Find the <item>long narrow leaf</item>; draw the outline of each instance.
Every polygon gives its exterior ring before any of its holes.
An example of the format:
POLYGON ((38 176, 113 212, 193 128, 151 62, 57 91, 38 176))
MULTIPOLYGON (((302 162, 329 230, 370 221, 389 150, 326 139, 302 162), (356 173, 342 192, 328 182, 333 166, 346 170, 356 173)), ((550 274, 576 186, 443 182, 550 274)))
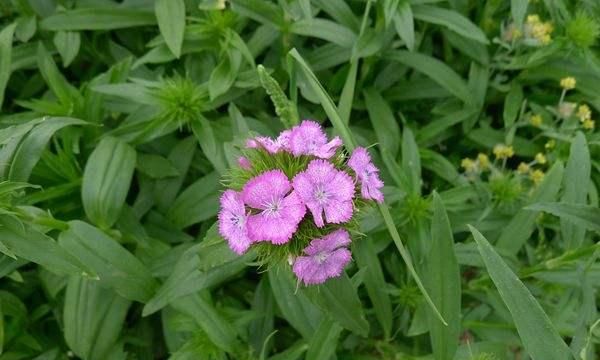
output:
POLYGON ((569 349, 540 305, 526 287, 510 269, 485 238, 478 230, 469 225, 469 229, 473 235, 482 258, 489 273, 504 302, 509 310, 525 348, 534 360, 566 360, 574 358, 569 349))

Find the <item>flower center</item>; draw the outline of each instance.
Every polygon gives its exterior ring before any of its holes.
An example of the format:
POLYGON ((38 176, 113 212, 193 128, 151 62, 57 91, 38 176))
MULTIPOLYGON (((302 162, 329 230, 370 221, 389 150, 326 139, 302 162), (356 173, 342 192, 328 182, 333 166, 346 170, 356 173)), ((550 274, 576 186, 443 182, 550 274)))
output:
POLYGON ((235 227, 242 229, 245 224, 245 216, 236 214, 231 214, 230 221, 235 227))
POLYGON ((322 251, 323 252, 319 252, 315 257, 316 261, 317 259, 318 264, 321 264, 328 258, 329 254, 328 252, 322 251))
POLYGON ((263 212, 264 215, 269 216, 275 217, 279 215, 279 211, 281 210, 282 206, 281 201, 282 203, 281 198, 277 198, 265 204, 263 212))
POLYGON ((327 202, 328 198, 329 198, 329 194, 327 193, 322 185, 318 185, 315 190, 314 195, 315 199, 320 203, 322 204, 326 202, 327 202))

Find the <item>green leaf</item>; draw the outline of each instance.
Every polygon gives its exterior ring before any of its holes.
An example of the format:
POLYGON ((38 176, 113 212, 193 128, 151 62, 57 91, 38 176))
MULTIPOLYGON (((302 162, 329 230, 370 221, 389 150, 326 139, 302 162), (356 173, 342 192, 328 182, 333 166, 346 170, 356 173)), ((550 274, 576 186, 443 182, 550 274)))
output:
POLYGON ((161 156, 153 154, 149 154, 139 153, 137 156, 136 166, 137 170, 154 179, 160 179, 178 176, 180 174, 177 168, 167 159, 161 156))
MULTIPOLYGON (((527 208, 523 208, 516 213, 510 221, 503 229, 495 245, 500 249, 504 249, 511 253, 516 254, 530 237, 535 228, 535 222, 539 215, 539 211, 532 211, 527 208)), ((550 170, 545 175, 543 180, 535 189, 528 202, 529 204, 541 202, 555 201, 560 189, 564 171, 562 163, 556 162, 550 170)))
POLYGON ((308 345, 308 349, 305 360, 313 360, 330 359, 335 355, 338 339, 343 328, 328 318, 326 316, 320 323, 308 345))
POLYGON ((183 191, 176 199, 168 211, 167 216, 176 226, 183 228, 208 219, 216 215, 218 208, 218 200, 220 196, 218 191, 220 174, 213 172, 199 179, 183 191))
POLYGON ((274 328, 275 304, 275 300, 268 279, 268 277, 264 276, 260 280, 255 289, 254 296, 252 303, 252 309, 258 316, 257 318, 253 319, 248 328, 249 338, 248 342, 251 344, 256 354, 262 354, 268 352, 269 346, 269 340, 274 328))
POLYGON ((361 24, 359 18, 355 15, 350 6, 346 1, 342 0, 312 0, 311 2, 321 9, 337 22, 354 31, 358 32, 361 24))
POLYGON ((177 260, 169 276, 159 289, 151 300, 147 303, 142 312, 143 316, 149 315, 161 309, 176 299, 216 285, 241 271, 255 257, 251 252, 243 256, 238 256, 230 250, 225 242, 218 234, 215 226, 213 225, 202 242, 187 249, 177 260))
POLYGON ((350 62, 350 67, 346 79, 338 104, 339 114, 344 124, 349 125, 350 116, 352 109, 354 99, 354 95, 356 84, 358 68, 359 60, 357 59, 350 62))
POLYGON ((428 321, 434 357, 441 360, 452 360, 457 349, 461 323, 461 284, 459 268, 454 250, 454 241, 449 219, 441 199, 435 190, 433 196, 433 216, 431 226, 431 232, 432 240, 429 253, 426 259, 426 274, 425 283, 434 303, 448 323, 445 327, 430 310, 428 313, 428 321))
POLYGON ((217 140, 217 139, 210 121, 200 114, 197 120, 192 123, 192 129, 194 134, 197 139, 199 144, 205 155, 219 174, 224 175, 227 169, 224 149, 221 142, 217 140))
POLYGON ((580 227, 594 231, 600 232, 600 210, 598 207, 594 206, 579 204, 571 204, 554 202, 556 203, 536 203, 525 208, 528 210, 543 211, 567 220, 580 227))
POLYGON ((371 88, 364 91, 365 103, 372 124, 378 139, 380 147, 387 150, 393 158, 397 156, 400 146, 400 140, 401 136, 399 127, 389 105, 379 92, 372 88, 371 88))
POLYGON ((290 32, 300 35, 322 39, 340 46, 344 48, 352 48, 357 40, 356 34, 344 26, 329 20, 315 18, 311 19, 305 19, 293 22, 290 28, 290 32))
POLYGON ((220 348, 232 354, 239 345, 236 336, 235 330, 232 325, 223 318, 216 310, 211 303, 204 299, 198 294, 187 296, 175 300, 172 304, 173 307, 187 316, 191 317, 206 334, 211 341, 220 348))
POLYGON ((413 14, 409 0, 404 0, 399 4, 397 9, 398 13, 393 18, 396 31, 400 37, 404 42, 410 51, 415 51, 415 40, 414 21, 413 14))
POLYGON ((364 282, 369 297, 373 305, 373 309, 378 320, 382 327, 385 338, 389 339, 391 335, 393 319, 393 314, 392 305, 390 300, 388 288, 381 265, 374 248, 372 238, 363 238, 353 242, 353 249, 352 253, 360 269, 365 269, 364 282))
POLYGON ((407 178, 409 187, 405 190, 412 194, 420 195, 422 182, 421 175, 421 164, 419 150, 412 132, 409 127, 405 127, 402 137, 402 167, 405 174, 408 174, 407 178))
POLYGON ((269 96, 275 108, 275 111, 279 118, 286 128, 290 128, 298 123, 299 119, 296 107, 287 97, 276 80, 271 77, 262 65, 258 65, 257 70, 261 85, 265 90, 269 96))
POLYGON ((517 28, 520 29, 522 26, 526 15, 529 2, 528 0, 511 0, 511 12, 512 18, 517 28))
POLYGON ((358 294, 347 275, 344 272, 340 277, 334 278, 317 287, 311 287, 305 288, 303 292, 316 304, 335 321, 345 328, 365 337, 369 334, 369 324, 366 320, 358 294))
POLYGON ((76 276, 71 276, 67 285, 65 297, 63 316, 65 341, 76 355, 86 360, 101 360, 109 358, 109 354, 117 341, 124 325, 130 302, 109 289, 104 288, 98 281, 84 279, 76 276))
POLYGON ((283 316, 289 323, 296 330, 306 339, 311 339, 319 324, 323 314, 306 296, 303 292, 296 292, 296 285, 289 268, 286 263, 272 268, 268 273, 270 285, 276 302, 283 316))
POLYGON ((63 117, 49 117, 44 119, 39 124, 30 131, 19 145, 13 157, 9 172, 8 178, 13 181, 27 181, 29 178, 33 169, 37 163, 51 138, 57 131, 67 126, 74 125, 86 125, 87 123, 78 119, 63 117))
POLYGON ((58 245, 55 240, 7 215, 4 215, 0 217, 0 243, 4 249, 4 253, 8 256, 22 258, 41 265, 50 271, 59 275, 72 274, 81 275, 85 273, 90 274, 88 268, 58 245), (6 249, 10 252, 6 254, 6 249))
POLYGON ((418 71, 429 77, 458 98, 469 104, 473 104, 473 97, 465 81, 451 68, 439 60, 429 56, 418 53, 415 53, 403 50, 397 50, 390 53, 388 57, 392 60, 397 61, 418 71))
MULTIPOLYGON (((588 189, 590 188, 591 164, 590 153, 585 136, 582 132, 577 132, 574 139, 571 144, 569 158, 566 165, 564 181, 564 192, 560 202, 567 204, 587 204, 588 189)), ((565 217, 560 220, 562 238, 565 242, 567 249, 573 249, 582 245, 585 235, 585 228, 571 222, 565 217)), ((551 201, 555 199, 542 200, 545 201, 551 201)))
POLYGON ((211 101, 224 94, 231 88, 238 74, 241 63, 241 54, 237 51, 230 50, 226 52, 219 63, 212 72, 209 79, 209 93, 211 101))
POLYGON ((59 71, 52 57, 40 41, 37 51, 37 64, 41 74, 48 86, 57 97, 61 104, 68 107, 70 112, 73 112, 75 105, 79 104, 82 100, 79 91, 72 85, 68 81, 59 71))
POLYGON ((82 201, 86 214, 90 220, 102 228, 108 229, 115 223, 125 202, 128 193, 136 162, 136 153, 134 149, 123 141, 113 137, 104 137, 88 158, 84 171, 82 183, 82 201))
POLYGON ((185 28, 185 4, 184 0, 155 0, 155 13, 160 31, 168 47, 177 59, 181 56, 181 49, 183 41, 185 28))
POLYGON ((103 7, 101 8, 83 8, 55 13, 43 19, 40 23, 40 27, 44 30, 56 31, 99 30, 111 30, 150 25, 156 24, 156 17, 152 11, 112 7, 103 7))
POLYGON ((61 233, 59 237, 59 244, 81 262, 92 269, 98 275, 98 282, 103 286, 111 287, 120 295, 127 299, 142 302, 148 301, 152 296, 157 288, 157 284, 150 274, 149 270, 132 254, 115 240, 97 228, 79 220, 69 221, 69 229, 61 233))
POLYGON ((455 11, 446 9, 440 7, 424 5, 416 5, 412 7, 413 15, 416 19, 443 26, 457 33, 466 38, 472 39, 483 44, 489 44, 488 39, 480 28, 474 24, 467 18, 455 11))
POLYGON ((14 23, 3 28, 0 32, 0 110, 1 110, 3 102, 5 90, 7 84, 11 73, 12 45, 13 39, 13 35, 17 24, 14 23))
POLYGON ((510 269, 489 243, 478 230, 469 225, 470 230, 476 242, 479 251, 491 278, 511 314, 524 347, 527 352, 534 360, 564 360, 573 358, 569 349, 540 305, 526 287, 510 269))
POLYGON ((521 105, 523 101, 523 91, 521 86, 517 83, 513 82, 505 100, 503 112, 503 116, 504 124, 505 128, 509 128, 513 125, 519 114, 521 109, 521 105))
POLYGON ((17 19, 17 26, 14 34, 16 38, 20 41, 24 43, 28 41, 35 35, 37 28, 37 18, 33 15, 29 15, 27 16, 22 16, 17 19))
POLYGON ((276 28, 282 28, 286 23, 283 12, 280 7, 273 3, 260 0, 231 0, 232 10, 242 15, 246 16, 263 24, 267 24, 276 28))
POLYGON ((79 32, 65 31, 59 31, 54 34, 53 42, 62 59, 63 67, 68 67, 70 63, 74 60, 78 53, 80 48, 81 41, 79 32))

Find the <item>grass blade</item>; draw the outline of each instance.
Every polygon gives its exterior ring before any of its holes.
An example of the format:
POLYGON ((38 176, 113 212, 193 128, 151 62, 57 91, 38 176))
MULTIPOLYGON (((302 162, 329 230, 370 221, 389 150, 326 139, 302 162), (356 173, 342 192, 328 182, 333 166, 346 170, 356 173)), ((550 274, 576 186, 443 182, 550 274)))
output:
POLYGON ((427 258, 427 271, 426 284, 434 302, 448 323, 448 327, 440 324, 434 316, 428 316, 431 341, 435 358, 442 360, 452 360, 457 349, 461 323, 460 319, 461 305, 461 284, 459 268, 454 250, 454 241, 451 227, 447 214, 440 196, 434 191, 433 196, 433 216, 431 226, 432 245, 427 258))
POLYGON ((491 278, 499 292, 502 299, 509 310, 525 348, 531 357, 535 360, 564 360, 573 358, 570 350, 561 337, 540 305, 526 287, 510 269, 481 233, 476 229, 469 225, 470 230, 476 242, 479 251, 491 278))

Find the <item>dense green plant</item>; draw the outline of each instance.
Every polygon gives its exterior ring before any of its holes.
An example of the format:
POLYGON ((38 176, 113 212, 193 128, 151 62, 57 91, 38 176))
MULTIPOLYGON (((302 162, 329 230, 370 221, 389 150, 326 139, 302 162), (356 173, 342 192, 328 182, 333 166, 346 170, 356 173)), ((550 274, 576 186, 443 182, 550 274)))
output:
POLYGON ((600 287, 599 236, 600 135, 594 118, 600 110, 600 7, 595 0, 447 0, 3 0, 0 9, 0 360, 33 359, 440 359, 597 359, 600 340, 597 291, 600 287), (369 147, 385 183, 385 204, 366 208, 353 226, 352 261, 343 276, 316 287, 298 285, 285 261, 264 266, 264 253, 233 254, 219 235, 215 223, 222 185, 232 186, 239 156, 248 136, 273 136, 303 119, 314 119, 343 140, 349 153, 357 146, 369 147))

